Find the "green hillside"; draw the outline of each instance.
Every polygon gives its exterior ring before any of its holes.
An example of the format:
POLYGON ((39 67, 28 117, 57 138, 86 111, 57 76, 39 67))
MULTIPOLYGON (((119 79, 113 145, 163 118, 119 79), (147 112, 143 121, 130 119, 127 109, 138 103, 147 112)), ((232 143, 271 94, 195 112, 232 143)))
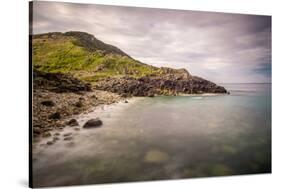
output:
POLYGON ((137 78, 151 74, 155 74, 160 72, 160 69, 149 65, 147 65, 135 60, 119 49, 111 45, 106 44, 89 34, 82 32, 68 32, 64 33, 54 32, 50 33, 34 35, 32 40, 33 46, 33 65, 37 70, 46 72, 57 73, 68 73, 82 80, 93 82, 109 77, 118 77, 129 76, 137 78))

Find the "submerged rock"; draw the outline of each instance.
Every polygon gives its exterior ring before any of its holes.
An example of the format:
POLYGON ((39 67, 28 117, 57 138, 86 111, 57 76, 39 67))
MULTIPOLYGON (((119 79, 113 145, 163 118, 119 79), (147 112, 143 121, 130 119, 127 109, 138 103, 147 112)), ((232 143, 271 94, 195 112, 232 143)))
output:
POLYGON ((57 141, 61 138, 55 136, 53 139, 53 141, 57 141))
POLYGON ((54 144, 54 142, 53 141, 49 141, 45 144, 50 145, 54 144))
POLYGON ((65 141, 69 141, 73 139, 73 137, 69 136, 64 138, 65 141))
POLYGON ((72 135, 72 133, 66 133, 62 136, 66 137, 72 135))
POLYGON ((101 120, 98 118, 94 118, 96 119, 91 119, 86 122, 83 127, 84 128, 90 128, 99 127, 103 124, 101 120))
POLYGON ((152 150, 148 151, 145 155, 144 160, 145 162, 154 163, 162 163, 168 161, 170 158, 168 154, 159 150, 152 150))

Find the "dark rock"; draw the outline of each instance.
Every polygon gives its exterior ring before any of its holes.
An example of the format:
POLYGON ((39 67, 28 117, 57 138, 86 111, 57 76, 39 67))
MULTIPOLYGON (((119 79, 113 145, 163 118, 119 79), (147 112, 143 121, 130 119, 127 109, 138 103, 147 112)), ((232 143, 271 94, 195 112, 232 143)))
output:
POLYGON ((56 141, 60 139, 59 137, 55 137, 54 136, 53 141, 56 141))
POLYGON ((70 122, 69 120, 67 124, 70 126, 79 126, 78 121, 75 119, 71 119, 70 122))
POLYGON ((58 136, 60 135, 60 133, 56 133, 53 135, 58 136))
POLYGON ((98 98, 94 95, 92 95, 91 98, 96 99, 98 98))
POLYGON ((64 138, 65 141, 69 141, 73 139, 73 137, 69 136, 64 138))
POLYGON ((103 124, 102 121, 98 118, 94 119, 91 119, 86 122, 83 127, 84 128, 90 128, 99 127, 103 124))
POLYGON ((192 76, 184 69, 177 69, 163 68, 161 75, 155 75, 145 76, 137 79, 132 77, 114 78, 107 79, 99 82, 95 87, 96 89, 108 91, 115 93, 117 93, 123 97, 138 96, 147 96, 152 97, 156 95, 167 95, 190 94, 215 93, 227 93, 226 89, 200 77, 192 76))
POLYGON ((74 105, 79 108, 81 108, 83 105, 84 104, 80 101, 79 101, 74 104, 74 105))
POLYGON ((72 133, 65 133, 66 134, 62 135, 66 137, 72 135, 72 133))
POLYGON ((80 97, 79 96, 79 101, 84 101, 85 99, 86 98, 80 97))
POLYGON ((53 141, 49 141, 45 144, 50 145, 54 144, 54 142, 53 141))
POLYGON ((46 101, 42 101, 41 104, 45 106, 51 107, 55 105, 55 103, 53 101, 49 100, 44 100, 46 101))
POLYGON ((42 137, 47 138, 47 137, 51 137, 51 133, 49 132, 44 132, 42 135, 42 137))
POLYGON ((49 116, 49 119, 60 119, 61 117, 60 113, 58 112, 54 113, 49 116))
POLYGON ((44 132, 43 131, 43 130, 37 127, 33 128, 33 133, 38 135, 44 132))
POLYGON ((127 99, 126 101, 125 99, 124 103, 128 103, 127 99))
POLYGON ((59 93, 68 92, 73 92, 78 93, 82 91, 91 91, 92 89, 91 84, 87 83, 85 83, 77 79, 70 75, 59 73, 48 73, 40 71, 36 69, 33 69, 33 87, 37 89, 44 89, 59 93))

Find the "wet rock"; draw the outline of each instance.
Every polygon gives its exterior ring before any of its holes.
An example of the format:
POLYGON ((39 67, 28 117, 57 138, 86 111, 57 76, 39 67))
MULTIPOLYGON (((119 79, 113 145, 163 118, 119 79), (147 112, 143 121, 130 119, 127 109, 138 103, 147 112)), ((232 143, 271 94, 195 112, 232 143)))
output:
POLYGON ((57 141, 61 138, 55 136, 53 139, 53 141, 57 141))
POLYGON ((124 103, 128 103, 127 99, 126 101, 125 99, 124 103))
POLYGON ((42 137, 47 138, 47 137, 51 137, 51 133, 49 132, 44 132, 42 135, 42 137))
POLYGON ((60 133, 56 133, 53 135, 58 136, 60 135, 60 133))
POLYGON ((61 118, 61 116, 59 112, 58 112, 51 114, 49 117, 49 119, 56 119, 56 120, 61 118))
POLYGON ((55 106, 55 103, 53 101, 49 100, 46 100, 41 102, 42 105, 50 107, 55 106))
POLYGON ((69 136, 64 138, 65 141, 69 141, 73 139, 73 137, 69 136))
POLYGON ((74 128, 75 131, 79 131, 81 129, 79 128, 74 128))
POLYGON ((98 118, 94 118, 96 119, 91 119, 86 122, 83 127, 84 128, 92 128, 99 127, 103 124, 101 120, 98 118))
POLYGON ((53 141, 49 141, 45 144, 50 145, 54 144, 54 142, 53 141))
POLYGON ((78 121, 76 119, 72 119, 70 120, 66 123, 70 126, 79 126, 78 121))
POLYGON ((62 135, 66 137, 72 135, 72 133, 65 133, 66 134, 62 135))

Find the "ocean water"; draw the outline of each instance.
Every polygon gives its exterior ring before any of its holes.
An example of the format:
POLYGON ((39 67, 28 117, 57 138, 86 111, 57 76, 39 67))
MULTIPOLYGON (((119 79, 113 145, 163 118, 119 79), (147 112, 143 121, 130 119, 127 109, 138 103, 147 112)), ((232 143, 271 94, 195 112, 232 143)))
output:
POLYGON ((34 186, 53 186, 119 182, 141 181, 167 179, 174 179, 219 176, 265 173, 271 173, 271 84, 221 84, 232 94, 228 95, 198 96, 179 96, 129 99, 129 103, 120 103, 103 107, 89 113, 76 117, 81 125, 91 118, 100 117, 104 123, 101 128, 74 130, 70 127, 60 134, 73 132, 73 142, 60 140, 52 146, 45 145, 46 141, 39 143, 33 150, 34 155, 33 168, 34 186))

